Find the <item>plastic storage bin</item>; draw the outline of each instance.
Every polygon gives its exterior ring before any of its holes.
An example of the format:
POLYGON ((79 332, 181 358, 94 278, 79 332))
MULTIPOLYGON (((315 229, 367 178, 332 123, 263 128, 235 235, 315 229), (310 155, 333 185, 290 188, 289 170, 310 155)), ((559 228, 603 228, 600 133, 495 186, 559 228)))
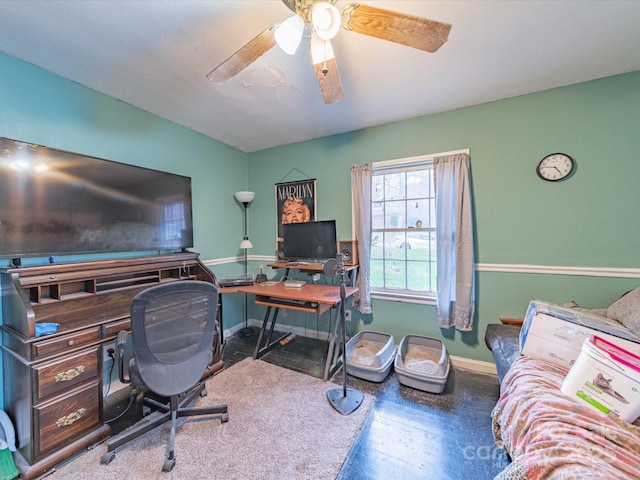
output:
POLYGON ((362 331, 357 334, 348 341, 346 345, 346 350, 347 366, 346 370, 348 374, 373 382, 382 382, 388 375, 393 364, 396 347, 392 335, 384 333, 369 331, 362 331))
POLYGON ((594 335, 583 342, 582 349, 576 361, 562 383, 561 392, 580 402, 585 403, 605 414, 617 416, 629 422, 634 422, 640 415, 640 357, 601 337, 594 335))
POLYGON ((432 393, 440 393, 444 391, 450 370, 450 361, 445 346, 441 340, 430 337, 415 335, 407 335, 400 342, 395 358, 394 368, 401 384, 413 388, 432 393))

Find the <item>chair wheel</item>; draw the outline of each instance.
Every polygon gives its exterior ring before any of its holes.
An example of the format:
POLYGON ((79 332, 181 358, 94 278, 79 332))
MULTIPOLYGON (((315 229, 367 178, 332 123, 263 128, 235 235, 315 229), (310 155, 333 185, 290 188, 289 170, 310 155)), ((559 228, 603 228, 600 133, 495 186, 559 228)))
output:
POLYGON ((143 417, 146 416, 150 415, 152 412, 151 407, 144 405, 146 406, 142 406, 142 413, 143 417))
POLYGON ((200 393, 200 397, 206 397, 208 394, 207 390, 205 389, 203 389, 200 393))
POLYGON ((113 451, 109 452, 107 452, 102 456, 101 460, 101 464, 109 465, 111 462, 115 457, 115 452, 113 451))
POLYGON ((221 423, 225 423, 229 421, 229 414, 227 413, 223 413, 221 416, 221 423))
POLYGON ((164 461, 162 471, 165 472, 169 472, 173 470, 176 464, 176 462, 175 458, 170 460, 168 459, 164 461))

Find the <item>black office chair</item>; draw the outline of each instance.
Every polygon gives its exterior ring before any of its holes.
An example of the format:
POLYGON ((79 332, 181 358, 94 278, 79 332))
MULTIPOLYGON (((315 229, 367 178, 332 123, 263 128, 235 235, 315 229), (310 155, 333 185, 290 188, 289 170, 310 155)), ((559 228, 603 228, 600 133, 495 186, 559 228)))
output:
POLYGON ((204 407, 185 407, 198 396, 206 396, 205 384, 201 378, 212 360, 212 347, 216 325, 217 301, 217 289, 215 285, 200 281, 180 281, 151 287, 139 293, 133 300, 131 307, 131 331, 134 357, 129 362, 129 379, 125 377, 123 364, 124 348, 128 336, 126 331, 119 332, 117 343, 121 382, 133 384, 132 398, 144 394, 143 402, 161 411, 162 415, 155 417, 112 439, 107 442, 107 450, 100 462, 108 465, 115 457, 115 449, 170 420, 171 426, 167 457, 161 470, 168 472, 174 468, 176 463, 174 450, 176 421, 178 417, 219 414, 222 422, 228 421, 227 405, 204 407))

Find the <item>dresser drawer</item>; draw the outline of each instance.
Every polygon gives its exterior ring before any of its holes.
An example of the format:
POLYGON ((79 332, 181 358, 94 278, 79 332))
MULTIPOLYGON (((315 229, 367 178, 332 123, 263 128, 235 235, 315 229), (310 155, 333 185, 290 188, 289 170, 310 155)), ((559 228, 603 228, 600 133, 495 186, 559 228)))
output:
POLYGON ((34 381, 33 402, 37 402, 42 399, 56 394, 93 378, 97 378, 99 374, 100 351, 100 347, 97 345, 88 349, 55 361, 48 362, 34 367, 33 369, 34 381))
POLYGON ((69 350, 71 348, 75 348, 90 344, 100 339, 100 326, 96 326, 85 330, 46 340, 35 342, 32 346, 33 360, 37 360, 52 355, 69 350))
POLYGON ((97 379, 68 393, 70 394, 59 397, 53 400, 33 407, 33 414, 35 439, 34 452, 36 460, 93 430, 101 426, 101 393, 97 379))

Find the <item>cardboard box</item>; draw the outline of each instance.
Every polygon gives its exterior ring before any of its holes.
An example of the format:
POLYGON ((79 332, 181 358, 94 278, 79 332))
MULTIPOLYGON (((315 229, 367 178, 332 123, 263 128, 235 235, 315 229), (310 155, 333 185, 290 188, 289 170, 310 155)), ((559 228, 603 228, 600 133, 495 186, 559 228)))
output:
POLYGON ((593 333, 635 354, 640 354, 640 338, 634 335, 622 325, 602 317, 559 306, 551 303, 533 300, 530 304, 526 314, 520 334, 520 354, 540 359, 569 368, 574 364, 580 353, 583 344, 593 333))

